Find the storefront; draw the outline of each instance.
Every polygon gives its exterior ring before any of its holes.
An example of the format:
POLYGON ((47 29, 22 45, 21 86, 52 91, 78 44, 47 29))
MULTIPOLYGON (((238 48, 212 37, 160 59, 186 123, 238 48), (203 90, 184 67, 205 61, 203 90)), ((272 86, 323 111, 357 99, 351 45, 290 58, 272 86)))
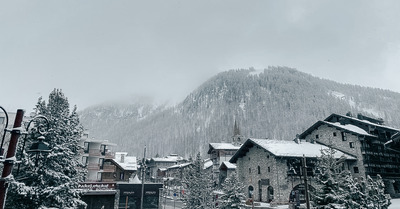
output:
MULTIPOLYGON (((125 208, 134 209, 140 209, 141 198, 142 184, 122 183, 117 183, 117 188, 120 192, 119 191, 120 196, 119 199, 118 208, 125 209, 125 208)), ((154 184, 147 183, 144 184, 143 205, 143 209, 159 209, 160 194, 160 190, 163 188, 163 184, 154 184)))

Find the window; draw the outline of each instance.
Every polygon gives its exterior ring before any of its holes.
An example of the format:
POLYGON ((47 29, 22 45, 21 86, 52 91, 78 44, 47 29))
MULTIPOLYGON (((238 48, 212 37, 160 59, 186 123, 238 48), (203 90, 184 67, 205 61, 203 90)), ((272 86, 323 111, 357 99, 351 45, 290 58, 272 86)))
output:
POLYGON ((359 173, 359 171, 358 167, 354 167, 353 170, 354 168, 354 173, 359 173))
POLYGON ((354 142, 349 142, 349 144, 350 148, 354 148, 354 142))
POLYGON ((269 157, 271 156, 267 155, 267 159, 269 159, 269 157))
POLYGON ((347 141, 347 137, 345 132, 341 132, 342 137, 342 141, 347 141))
POLYGON ((319 135, 318 134, 314 136, 316 137, 314 138, 319 139, 319 135))
POLYGON ((261 174, 261 170, 259 165, 257 168, 258 170, 258 174, 261 174))
POLYGON ((124 173, 122 171, 120 174, 120 180, 124 180, 124 173))
POLYGON ((249 168, 249 173, 251 173, 251 168, 249 168))
POLYGON ((268 172, 270 172, 270 167, 268 167, 268 172))
POLYGON ((249 159, 248 157, 249 161, 251 160, 249 156, 249 159))
POLYGON ((337 133, 335 132, 333 132, 333 136, 336 137, 337 135, 337 133))

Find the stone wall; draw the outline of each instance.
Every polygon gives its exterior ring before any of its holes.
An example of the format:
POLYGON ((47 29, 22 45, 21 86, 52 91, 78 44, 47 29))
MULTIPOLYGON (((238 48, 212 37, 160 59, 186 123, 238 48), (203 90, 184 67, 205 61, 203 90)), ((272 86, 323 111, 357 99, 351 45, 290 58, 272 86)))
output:
POLYGON ((299 177, 292 178, 287 176, 288 167, 286 158, 277 157, 260 147, 255 146, 249 150, 245 156, 237 160, 237 171, 239 176, 239 180, 242 181, 245 187, 245 193, 249 198, 249 187, 251 186, 254 188, 253 195, 255 201, 269 202, 271 199, 275 202, 283 203, 287 203, 289 199, 289 195, 292 189, 292 182, 294 187, 302 182, 299 177), (268 194, 272 187, 273 195, 268 194), (261 200, 260 197, 260 186, 261 188, 261 200), (260 167, 260 174, 258 171, 258 167, 260 167))
POLYGON ((310 134, 306 136, 306 141, 310 142, 315 141, 320 142, 326 145, 351 154, 357 157, 357 161, 353 162, 349 162, 345 165, 345 169, 350 170, 354 177, 366 177, 366 171, 363 162, 363 157, 361 151, 361 146, 360 139, 356 134, 346 133, 347 140, 343 141, 341 131, 336 129, 336 128, 325 125, 320 125, 317 129, 313 130, 310 134), (358 173, 354 173, 354 167, 358 167, 358 173), (349 147, 351 142, 353 144, 353 148, 349 147), (333 134, 336 133, 336 136, 333 134), (318 134, 318 139, 317 137, 318 134))

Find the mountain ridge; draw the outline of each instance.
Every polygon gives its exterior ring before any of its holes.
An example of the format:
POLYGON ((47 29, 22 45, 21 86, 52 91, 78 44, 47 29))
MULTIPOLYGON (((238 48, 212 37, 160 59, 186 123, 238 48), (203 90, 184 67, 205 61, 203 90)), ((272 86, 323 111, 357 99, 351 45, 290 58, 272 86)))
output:
POLYGON ((80 112, 82 125, 89 129, 91 136, 100 139, 105 139, 118 144, 117 150, 126 151, 133 155, 141 156, 145 145, 150 156, 177 153, 186 157, 193 156, 200 151, 204 156, 210 142, 229 141, 233 133, 234 120, 238 122, 241 132, 245 137, 266 138, 273 138, 285 140, 290 140, 317 121, 322 120, 332 113, 346 114, 347 112, 362 113, 370 116, 383 118, 390 125, 394 127, 400 127, 400 115, 397 111, 400 103, 400 94, 387 90, 340 83, 316 77, 288 67, 270 67, 258 73, 255 69, 241 69, 222 72, 210 78, 191 93, 180 103, 171 107, 164 105, 156 106, 150 102, 142 103, 138 102, 127 106, 111 105, 101 105, 87 108, 80 112))

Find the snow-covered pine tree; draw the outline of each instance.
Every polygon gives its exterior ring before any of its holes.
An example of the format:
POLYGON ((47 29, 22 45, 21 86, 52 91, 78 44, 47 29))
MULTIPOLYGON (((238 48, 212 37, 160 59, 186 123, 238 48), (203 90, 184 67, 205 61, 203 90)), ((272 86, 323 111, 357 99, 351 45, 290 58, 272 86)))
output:
POLYGON ((367 179, 365 183, 366 187, 365 188, 366 198, 367 196, 365 203, 366 203, 364 207, 367 208, 387 209, 391 203, 389 194, 384 194, 384 190, 385 186, 383 181, 380 175, 376 175, 376 180, 372 179, 370 176, 367 176, 367 179))
POLYGON ((186 172, 182 183, 185 190, 185 195, 183 201, 185 204, 184 209, 204 209, 215 208, 213 197, 213 182, 211 178, 211 173, 204 169, 204 164, 199 152, 196 158, 192 165, 186 172))
MULTIPOLYGON (((79 144, 80 137, 83 130, 76 112, 76 106, 70 111, 68 100, 60 89, 55 89, 50 93, 48 103, 39 98, 35 109, 37 115, 44 115, 49 121, 50 128, 46 134, 44 142, 48 143, 48 147, 52 150, 36 167, 34 156, 24 153, 21 166, 20 175, 16 177, 17 181, 12 183, 9 190, 6 204, 7 208, 45 208, 49 207, 62 208, 77 208, 86 204, 80 200, 81 192, 77 190, 79 182, 82 182, 86 171, 83 169, 83 165, 79 160, 79 151, 81 147, 79 144)), ((34 142, 38 140, 28 136, 27 144, 34 142)))
POLYGON ((317 188, 311 192, 311 196, 314 203, 319 206, 323 208, 335 208, 335 206, 344 204, 346 195, 340 185, 342 185, 346 178, 346 173, 343 172, 340 165, 344 162, 345 158, 335 159, 334 155, 336 151, 333 149, 322 149, 321 152, 321 156, 318 160, 318 167, 321 171, 321 173, 316 180, 318 184, 317 188))
POLYGON ((322 170, 322 174, 317 177, 317 181, 318 185, 316 190, 312 194, 314 203, 320 208, 335 208, 339 207, 352 208, 385 209, 388 209, 390 202, 390 197, 388 194, 384 194, 384 188, 385 186, 380 175, 377 175, 376 180, 375 180, 368 176, 366 180, 362 178, 360 179, 354 179, 349 171, 344 171, 341 169, 341 165, 345 158, 335 159, 334 156, 335 150, 331 149, 322 150, 322 154, 319 160, 318 168, 322 170))
POLYGON ((222 184, 222 190, 224 194, 220 195, 219 202, 220 208, 224 209, 237 208, 244 208, 241 201, 246 199, 246 195, 244 193, 244 187, 243 183, 238 180, 238 177, 236 172, 234 172, 226 178, 224 182, 222 184))

